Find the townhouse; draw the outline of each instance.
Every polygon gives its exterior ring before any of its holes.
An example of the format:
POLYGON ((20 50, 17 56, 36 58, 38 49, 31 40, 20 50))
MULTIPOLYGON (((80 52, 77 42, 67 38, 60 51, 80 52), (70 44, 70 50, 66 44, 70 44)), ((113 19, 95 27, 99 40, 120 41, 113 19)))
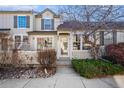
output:
MULTIPOLYGON (((79 23, 74 21, 66 22, 62 22, 61 19, 60 15, 57 15, 56 13, 49 9, 46 9, 41 12, 37 13, 30 11, 0 11, 0 33, 2 33, 0 36, 1 37, 7 38, 11 37, 11 41, 13 41, 13 47, 27 51, 35 51, 39 49, 52 48, 53 48, 56 50, 57 54, 57 59, 59 59, 65 57, 70 59, 75 58, 91 58, 90 52, 89 51, 84 42, 83 38, 83 34, 84 34, 82 30, 83 28, 85 30, 85 21, 83 27, 79 23)), ((100 40, 98 42, 99 45, 104 45, 112 43, 124 42, 124 22, 116 22, 112 23, 109 23, 109 30, 117 30, 113 32, 106 35, 103 35, 107 32, 103 27, 97 34, 101 35, 100 36, 100 40)), ((5 48, 7 47, 5 46, 7 42, 6 39, 2 40, 1 38, 0 40, 0 44, 1 44, 0 48, 1 50, 5 48)))

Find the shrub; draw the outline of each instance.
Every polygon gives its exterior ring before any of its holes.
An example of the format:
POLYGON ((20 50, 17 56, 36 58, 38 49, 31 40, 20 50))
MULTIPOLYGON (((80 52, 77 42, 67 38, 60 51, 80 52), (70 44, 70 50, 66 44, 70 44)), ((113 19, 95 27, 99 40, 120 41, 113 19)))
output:
POLYGON ((17 66, 21 66, 22 64, 21 57, 19 53, 20 49, 13 49, 12 52, 12 65, 17 66))
POLYGON ((43 68, 47 68, 52 67, 56 65, 56 53, 54 49, 45 49, 47 50, 42 50, 38 51, 38 61, 42 66, 43 68))
POLYGON ((120 42, 122 43, 118 43, 119 47, 123 48, 124 51, 124 42, 120 42))
POLYGON ((120 44, 111 44, 105 47, 106 49, 105 48, 106 52, 106 56, 108 56, 110 61, 113 61, 111 62, 116 63, 124 65, 124 44, 122 43, 118 43, 120 44))
POLYGON ((104 76, 111 75, 120 74, 124 74, 124 68, 120 65, 116 64, 112 64, 101 60, 88 59, 82 60, 77 59, 73 59, 72 62, 73 67, 77 73, 78 72, 81 76, 88 78, 103 77, 104 76))

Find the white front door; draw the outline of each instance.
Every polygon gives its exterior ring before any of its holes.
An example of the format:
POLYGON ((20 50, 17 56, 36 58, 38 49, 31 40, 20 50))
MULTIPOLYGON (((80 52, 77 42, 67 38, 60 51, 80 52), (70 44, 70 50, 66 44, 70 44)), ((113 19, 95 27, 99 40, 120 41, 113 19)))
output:
POLYGON ((60 46, 59 44, 60 48, 59 51, 60 49, 60 57, 69 57, 69 53, 68 42, 69 41, 68 36, 60 36, 60 46))

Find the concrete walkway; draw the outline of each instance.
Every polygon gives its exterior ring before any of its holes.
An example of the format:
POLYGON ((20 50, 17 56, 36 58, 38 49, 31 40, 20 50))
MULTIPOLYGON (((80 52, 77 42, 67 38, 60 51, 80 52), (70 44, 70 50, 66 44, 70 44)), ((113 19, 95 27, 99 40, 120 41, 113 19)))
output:
POLYGON ((87 79, 80 76, 70 67, 60 67, 57 69, 57 73, 53 76, 49 78, 44 78, 28 79, 12 79, 0 80, 0 87, 5 88, 111 88, 124 87, 124 76, 116 76, 107 78, 95 79, 87 79))

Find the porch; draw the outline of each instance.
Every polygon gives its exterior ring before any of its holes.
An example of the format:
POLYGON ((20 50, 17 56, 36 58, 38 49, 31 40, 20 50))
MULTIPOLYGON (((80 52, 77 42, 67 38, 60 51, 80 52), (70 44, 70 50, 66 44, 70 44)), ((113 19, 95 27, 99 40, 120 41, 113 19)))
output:
POLYGON ((88 49, 87 50, 85 46, 84 48, 83 33, 80 31, 75 32, 67 31, 59 31, 47 32, 43 33, 42 31, 36 31, 28 33, 29 35, 29 42, 31 47, 32 45, 33 50, 42 49, 51 48, 55 49, 57 54, 57 59, 59 60, 68 58, 67 59, 67 60, 71 60, 73 58, 81 59, 92 58, 88 49))
POLYGON ((79 31, 80 32, 76 31, 78 32, 64 31, 58 31, 57 36, 58 40, 57 38, 58 42, 57 47, 57 59, 61 60, 62 59, 68 58, 68 60, 71 60, 73 58, 79 59, 83 59, 90 58, 88 59, 92 58, 90 54, 90 51, 88 49, 89 45, 88 47, 86 46, 85 46, 83 38, 83 33, 79 31))

